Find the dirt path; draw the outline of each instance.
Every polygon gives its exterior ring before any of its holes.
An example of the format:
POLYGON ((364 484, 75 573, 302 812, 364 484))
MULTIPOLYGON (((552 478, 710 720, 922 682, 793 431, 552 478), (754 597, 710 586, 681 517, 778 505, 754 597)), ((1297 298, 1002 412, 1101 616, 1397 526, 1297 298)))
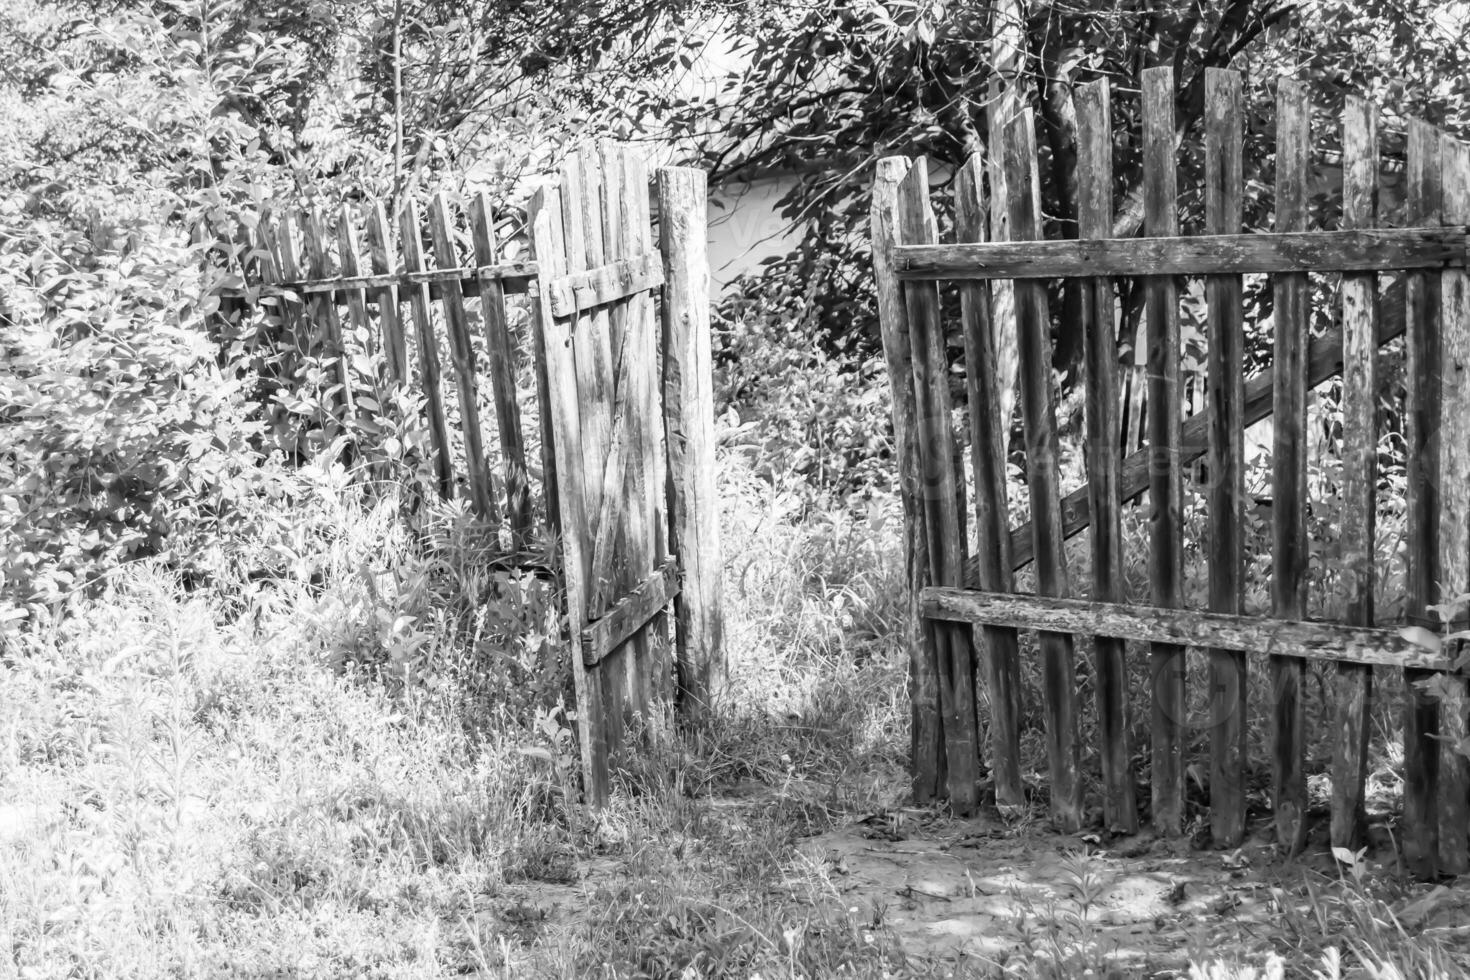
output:
POLYGON ((1257 840, 1234 852, 1193 850, 1187 840, 1163 840, 1148 834, 1106 841, 1095 835, 1061 836, 1038 824, 1018 830, 992 818, 945 820, 919 810, 896 810, 811 839, 802 848, 812 861, 820 862, 850 907, 870 911, 876 924, 890 929, 909 956, 994 967, 1043 956, 1067 967, 1063 975, 1172 975, 1194 961, 1223 957, 1260 966, 1274 948, 1291 947, 1283 926, 1283 908, 1303 906, 1309 877, 1327 889, 1340 880, 1332 856, 1321 847, 1292 864, 1283 864, 1270 844, 1257 840))

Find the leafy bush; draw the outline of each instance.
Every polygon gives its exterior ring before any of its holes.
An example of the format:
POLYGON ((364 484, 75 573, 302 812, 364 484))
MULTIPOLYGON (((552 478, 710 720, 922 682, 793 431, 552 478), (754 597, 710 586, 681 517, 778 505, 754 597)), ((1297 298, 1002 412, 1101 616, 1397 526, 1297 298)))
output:
POLYGON ((714 327, 717 410, 735 425, 724 440, 755 462, 758 475, 773 481, 788 473, 803 476, 814 489, 842 496, 889 487, 892 481, 890 423, 881 358, 863 350, 856 336, 834 337, 818 323, 823 315, 810 278, 798 276, 794 267, 768 276, 743 279, 716 312, 714 327))
POLYGON ((192 248, 159 227, 139 226, 100 243, 82 230, 41 220, 0 244, 7 304, 0 331, 7 366, 0 383, 0 599, 19 604, 53 604, 74 591, 92 589, 101 577, 127 559, 160 554, 187 571, 209 541, 244 534, 260 474, 251 442, 255 429, 239 375, 219 364, 199 325, 201 286, 192 248))

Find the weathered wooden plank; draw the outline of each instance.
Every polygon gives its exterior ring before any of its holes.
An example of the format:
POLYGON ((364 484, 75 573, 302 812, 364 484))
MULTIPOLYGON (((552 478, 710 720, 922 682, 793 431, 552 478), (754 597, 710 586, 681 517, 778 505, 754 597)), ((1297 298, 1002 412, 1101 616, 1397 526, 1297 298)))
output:
MULTIPOLYGON (((1180 388, 1181 350, 1177 283, 1172 277, 1159 275, 1145 281, 1148 390, 1147 428, 1150 463, 1150 575, 1153 603, 1164 608, 1182 606, 1183 542, 1180 388)), ((1152 682, 1151 753, 1152 818, 1156 831, 1177 835, 1183 831, 1185 776, 1184 762, 1186 706, 1185 650, 1171 644, 1156 644, 1151 648, 1149 674, 1152 682)), ((1174 83, 1172 67, 1146 69, 1142 81, 1145 234, 1174 237, 1178 231, 1174 110, 1174 83)))
POLYGON ((599 663, 607 654, 630 640, 675 600, 680 591, 677 561, 671 555, 649 576, 611 605, 607 612, 584 627, 580 635, 583 661, 586 666, 591 667, 599 663))
MULTIPOLYGON (((459 401, 461 431, 472 511, 483 521, 492 526, 499 524, 492 477, 484 452, 479 410, 478 375, 463 294, 457 281, 450 280, 443 283, 441 300, 445 315, 445 325, 459 401)), ((458 261, 453 232, 453 220, 446 195, 441 190, 432 197, 429 211, 431 240, 436 262, 441 268, 454 266, 458 261)))
POLYGON ((1111 636, 1138 641, 1336 662, 1343 661, 1393 667, 1413 666, 1425 670, 1446 670, 1451 659, 1443 652, 1431 652, 1404 636, 1398 629, 1231 614, 1062 598, 926 586, 920 593, 920 608, 924 617, 1026 629, 1111 636))
MULTIPOLYGON (((634 487, 641 500, 644 536, 652 558, 671 553, 668 487, 667 428, 663 419, 663 329, 655 291, 631 295, 625 302, 643 354, 643 369, 636 377, 634 408, 643 422, 640 451, 640 470, 634 474, 634 487)), ((625 255, 658 254, 653 238, 651 180, 643 155, 627 145, 622 146, 624 194, 618 203, 625 255)), ((672 706, 676 713, 680 711, 672 631, 668 614, 659 614, 644 633, 649 645, 645 680, 658 707, 656 718, 669 717, 663 709, 672 706)), ((711 390, 707 413, 708 436, 712 447, 714 419, 712 362, 703 364, 704 380, 711 390)), ((710 522, 702 536, 713 549, 718 532, 718 510, 713 506, 702 516, 710 522)), ((686 216, 707 236, 707 215, 704 211, 686 216)), ((716 465, 712 454, 707 459, 711 493, 716 465)), ((703 322, 709 322, 708 298, 706 294, 703 322)), ((722 657, 722 644, 715 644, 714 657, 722 657)))
POLYGON ((1260 234, 1239 233, 1198 236, 1152 235, 1144 238, 1052 241, 1032 246, 1020 241, 903 247, 896 255, 902 279, 1041 279, 1129 275, 1229 275, 1287 272, 1388 271, 1422 268, 1437 269, 1465 266, 1467 241, 1464 227, 1436 228, 1416 227, 1260 234))
MULTIPOLYGON (((397 386, 405 385, 409 376, 407 340, 399 314, 399 292, 396 284, 384 284, 377 287, 376 297, 389 376, 397 386)), ((374 201, 368 210, 366 231, 372 267, 376 275, 388 276, 395 268, 391 228, 382 202, 374 201)))
POLYGON ((718 531, 713 425, 714 403, 709 305, 710 287, 706 237, 707 209, 707 177, 702 170, 664 167, 657 172, 661 241, 665 288, 662 312, 663 413, 665 426, 670 549, 680 563, 681 595, 674 600, 680 714, 686 723, 703 724, 707 719, 710 690, 726 675, 723 646, 724 622, 721 584, 722 552, 718 531))
MULTIPOLYGON (((507 318, 502 283, 493 279, 483 281, 480 295, 481 317, 501 455, 503 459, 506 506, 514 550, 529 548, 534 535, 534 522, 515 370, 515 349, 507 318)), ((498 257, 492 210, 487 196, 482 190, 470 198, 468 213, 475 262, 482 267, 496 264, 498 257)), ((554 481, 554 476, 548 476, 548 486, 554 481)))
MULTIPOLYGON (((543 420, 552 437, 549 441, 555 459, 556 507, 553 517, 560 531, 559 543, 569 636, 579 637, 587 621, 588 519, 584 480, 593 478, 585 469, 579 413, 576 372, 572 348, 573 321, 552 316, 545 294, 536 296, 533 310, 546 397, 543 420)), ((579 715, 578 736, 586 796, 593 805, 605 805, 610 793, 609 749, 601 720, 605 712, 602 687, 597 672, 589 671, 580 657, 572 657, 572 674, 579 715)), ((539 190, 529 206, 533 254, 547 274, 557 274, 567 267, 563 197, 565 186, 539 190)))
MULTIPOLYGON (((415 271, 376 271, 372 274, 328 275, 300 278, 273 284, 260 295, 277 295, 288 292, 303 296, 307 295, 378 291, 388 287, 429 286, 431 300, 441 300, 445 284, 456 283, 462 296, 479 295, 484 283, 497 283, 504 293, 527 292, 531 281, 537 277, 538 269, 535 262, 514 261, 415 271)), ((224 290, 223 295, 243 294, 244 290, 224 290)))
MULTIPOLYGON (((408 288, 411 316, 415 325, 421 386, 424 392, 436 474, 441 498, 450 499, 454 496, 454 477, 446 418, 444 410, 438 342, 433 330, 427 287, 420 284, 408 288)), ((422 243, 420 218, 417 202, 409 198, 400 217, 400 242, 406 268, 414 273, 427 269, 422 243)))
POLYGON ((553 315, 570 316, 597 306, 610 304, 638 293, 658 288, 664 284, 664 275, 657 254, 630 257, 545 283, 542 287, 550 292, 553 315))
MULTIPOLYGON (((1273 616, 1288 619, 1304 618, 1309 551, 1307 533, 1307 385, 1306 355, 1309 342, 1310 286, 1305 272, 1274 275, 1273 434, 1272 479, 1273 501, 1273 569, 1271 595, 1273 616)), ((1269 663, 1272 682, 1272 794, 1278 845, 1288 854, 1296 854, 1305 843, 1306 823, 1305 727, 1302 701, 1305 660, 1275 655, 1269 663)), ((1300 232, 1306 227, 1310 157, 1310 108, 1304 83, 1284 77, 1278 82, 1277 106, 1275 231, 1300 232)))
MULTIPOLYGON (((1406 275, 1405 409, 1406 451, 1405 611, 1408 621, 1433 628, 1438 623, 1428 615, 1427 606, 1437 600, 1440 575, 1437 432, 1441 419, 1439 289, 1438 277, 1419 272, 1406 275)), ((1404 805, 1406 830, 1404 844, 1406 862, 1422 880, 1435 880, 1438 875, 1439 829, 1440 709, 1415 686, 1427 676, 1416 670, 1405 671, 1404 805)), ((1433 225, 1441 220, 1441 151, 1439 131, 1418 119, 1409 120, 1406 154, 1406 220, 1433 225)))
MULTIPOLYGON (((1062 597, 1069 593, 1060 510, 1059 454, 1051 364, 1050 325, 1045 286, 1034 280, 1016 283, 1015 294, 1019 363, 1019 383, 1039 592, 1062 597)), ((1051 798, 1050 816, 1057 829, 1068 833, 1080 828, 1083 815, 1080 752, 1076 719, 1076 684, 1073 639, 1068 633, 1049 632, 1040 634, 1051 798)), ((1016 241, 1040 241, 1043 237, 1034 125, 1030 112, 1023 112, 1008 125, 1003 150, 1009 195, 1010 234, 1016 241)))
MULTIPOLYGON (((1085 461, 1091 513, 1097 515, 1092 533, 1093 599, 1116 602, 1126 600, 1124 568, 1125 546, 1122 538, 1118 448, 1120 433, 1114 293, 1111 281, 1100 277, 1084 286, 1086 395, 1085 461)), ((1104 819, 1110 831, 1136 833, 1138 822, 1132 760, 1126 645, 1117 638, 1101 636, 1094 638, 1101 769, 1104 789, 1104 819)), ((1112 134, 1108 80, 1104 78, 1077 88, 1074 93, 1078 121, 1079 235, 1082 240, 1107 237, 1113 224, 1112 175, 1112 134)))
MULTIPOLYGON (((350 277, 360 275, 363 269, 362 252, 356 228, 356 216, 349 205, 343 204, 338 210, 337 231, 339 266, 343 276, 350 277)), ((374 356, 375 348, 371 322, 367 309, 366 292, 361 289, 348 289, 345 293, 354 342, 370 357, 374 356)))
MULTIPOLYGON (((1376 275, 1344 274, 1340 290, 1343 328, 1342 465, 1341 562, 1346 620, 1351 625, 1373 626, 1376 559, 1375 534, 1378 441, 1377 410, 1376 275)), ((1334 682, 1336 744, 1333 761, 1330 838, 1332 845, 1356 850, 1362 844, 1366 829, 1364 798, 1373 674, 1370 667, 1340 663, 1334 682)), ((1377 111, 1363 99, 1348 97, 1343 111, 1343 227, 1348 228, 1371 226, 1377 221, 1378 174, 1377 111)))
MULTIPOLYGON (((604 530, 609 520, 620 520, 602 507, 608 467, 622 466, 622 454, 613 452, 613 424, 616 416, 612 324, 605 307, 573 317, 572 348, 582 441, 585 493, 591 543, 585 556, 588 589, 585 614, 590 619, 602 614, 617 588, 607 573, 598 576, 598 539, 604 540, 603 552, 621 543, 604 530)), ((601 163, 595 152, 584 150, 567 159, 561 171, 567 276, 604 264, 602 204, 604 185, 601 163)), ((619 762, 624 742, 624 712, 629 708, 627 649, 610 653, 594 674, 603 691, 602 717, 592 720, 603 727, 610 765, 619 762)))
MULTIPOLYGON (((993 9, 991 51, 993 69, 988 83, 985 110, 989 190, 990 242, 1004 242, 1011 239, 1008 210, 1010 194, 1007 184, 1002 149, 1004 145, 1006 128, 1017 115, 1028 110, 1027 84, 1025 78, 1027 55, 1024 14, 1021 0, 1000 0, 993 9)), ((992 317, 1003 453, 1008 449, 1015 406, 1018 365, 1014 288, 1012 280, 994 281, 991 291, 992 317)))
MULTIPOLYGON (((961 323, 965 354, 971 461, 974 474, 978 583, 989 591, 1012 591, 1013 581, 1008 553, 1009 546, 1005 440, 1010 425, 1001 405, 1003 383, 996 352, 994 308, 989 283, 971 282, 961 285, 961 323)), ((1015 630, 984 626, 978 633, 983 651, 977 668, 984 673, 990 701, 990 765, 997 806, 1005 813, 1017 813, 1026 804, 1020 766, 1021 683, 1018 639, 1015 630)), ((961 168, 955 178, 955 234, 960 241, 983 241, 986 234, 986 214, 981 192, 984 176, 982 160, 975 154, 961 168)))
MULTIPOLYGON (((1244 445, 1245 420, 1243 294, 1240 276, 1217 276, 1206 280, 1208 319, 1207 385, 1209 509, 1209 610, 1239 615, 1243 610, 1245 474, 1244 445)), ((1210 650, 1210 817, 1212 838, 1217 847, 1239 847, 1245 832, 1248 711, 1247 698, 1247 661, 1243 651, 1210 650)), ((1235 72, 1209 68, 1206 75, 1205 139, 1206 157, 1206 232, 1225 235, 1240 230, 1243 220, 1244 183, 1242 165, 1243 125, 1241 76, 1235 72)))
POLYGON ((923 627, 918 612, 918 593, 925 583, 929 558, 924 523, 918 442, 918 423, 908 331, 908 314, 899 283, 893 273, 891 255, 900 240, 899 187, 910 165, 905 157, 885 157, 878 162, 873 186, 870 227, 880 328, 890 390, 890 403, 896 452, 899 493, 904 515, 905 569, 909 607, 905 628, 909 662, 908 683, 910 706, 910 786, 916 802, 930 802, 943 796, 946 778, 946 761, 939 707, 938 655, 933 630, 923 627))
MULTIPOLYGON (((1314 386, 1340 373, 1342 368, 1342 333, 1334 327, 1311 341, 1308 359, 1308 385, 1314 386)), ((1377 342, 1380 348, 1405 333, 1405 284, 1401 279, 1386 290, 1380 302, 1381 313, 1377 328, 1377 342)), ((1248 427, 1271 415, 1273 398, 1272 376, 1269 370, 1252 378, 1245 385, 1245 423, 1248 427)), ((1208 452, 1208 431, 1211 415, 1207 410, 1185 420, 1182 428, 1181 465, 1189 465, 1208 452)), ((1146 448, 1130 453, 1123 463, 1121 480, 1123 500, 1132 500, 1148 488, 1150 456, 1146 448)), ((1083 487, 1067 495, 1062 504, 1066 535, 1070 538, 1090 525, 1091 515, 1087 488, 1083 487)), ((1011 531, 1012 568, 1019 569, 1033 561, 1030 523, 1023 523, 1011 531)))
MULTIPOLYGON (((325 359, 331 362, 337 385, 337 392, 329 398, 339 409, 344 423, 353 419, 356 414, 354 384, 348 351, 344 341, 339 308, 333 296, 309 295, 306 298, 309 314, 315 324, 325 327, 326 337, 325 359)), ((324 217, 320 212, 313 210, 303 218, 304 240, 309 260, 310 275, 324 277, 330 275, 330 251, 328 245, 328 233, 324 217)), ((349 447, 344 450, 350 459, 355 452, 349 447)), ((355 429, 348 429, 349 433, 355 435, 355 429)))
MULTIPOLYGON (((644 291, 621 297, 607 308, 613 364, 612 434, 603 480, 594 557, 593 582, 608 582, 609 596, 598 596, 599 603, 636 586, 641 570, 650 566, 667 551, 662 541, 656 555, 649 540, 655 529, 651 525, 645 476, 655 467, 648 423, 654 418, 646 391, 648 381, 657 371, 657 353, 648 294, 644 291)), ((627 180, 628 160, 619 143, 603 140, 596 148, 603 185, 600 209, 604 268, 633 258, 631 198, 647 189, 630 187, 627 180)), ((644 719, 643 736, 653 735, 653 629, 639 630, 630 637, 623 660, 629 710, 644 719)), ((658 622, 667 630, 665 617, 658 622)))
MULTIPOLYGON (((923 520, 927 537, 928 583, 942 585, 962 585, 965 559, 965 541, 958 496, 959 475, 954 468, 954 440, 948 366, 938 290, 934 283, 913 283, 904 288, 915 396, 923 520)), ((973 813, 979 802, 979 737, 972 630, 932 622, 925 627, 934 631, 938 660, 939 695, 947 763, 947 784, 951 805, 959 814, 973 813)), ((898 193, 900 240, 907 243, 937 241, 938 229, 930 203, 926 160, 918 157, 900 183, 898 193)))
MULTIPOLYGON (((1440 505, 1439 541, 1440 559, 1440 603, 1451 603, 1470 591, 1470 277, 1462 270, 1446 270, 1441 277, 1441 306, 1440 369, 1442 398, 1438 436, 1440 505)), ((1470 762, 1460 753, 1460 746, 1470 744, 1470 707, 1464 675, 1445 678, 1441 720, 1445 742, 1441 748, 1440 775, 1440 872, 1459 876, 1470 870, 1470 762)), ((1441 140, 1443 221, 1470 222, 1470 146, 1446 135, 1441 140)), ((1463 626, 1463 613, 1455 625, 1463 626)))

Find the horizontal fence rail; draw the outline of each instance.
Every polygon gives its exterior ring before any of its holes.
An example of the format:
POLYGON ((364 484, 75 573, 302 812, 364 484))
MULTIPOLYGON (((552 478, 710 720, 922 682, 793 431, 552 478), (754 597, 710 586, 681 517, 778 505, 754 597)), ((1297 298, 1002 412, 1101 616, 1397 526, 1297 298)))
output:
POLYGON ((1466 228, 1426 227, 1266 234, 1230 234, 1141 238, 899 246, 893 255, 899 279, 1036 279, 1111 276, 1177 275, 1200 276, 1303 272, 1376 271, 1462 267, 1466 265, 1467 237, 1466 228))
POLYGON ((1231 614, 1009 593, 991 593, 974 590, 928 587, 919 594, 923 615, 936 619, 1036 630, 1056 631, 1185 646, 1434 671, 1452 670, 1454 657, 1428 649, 1405 631, 1389 628, 1354 627, 1335 623, 1231 614))

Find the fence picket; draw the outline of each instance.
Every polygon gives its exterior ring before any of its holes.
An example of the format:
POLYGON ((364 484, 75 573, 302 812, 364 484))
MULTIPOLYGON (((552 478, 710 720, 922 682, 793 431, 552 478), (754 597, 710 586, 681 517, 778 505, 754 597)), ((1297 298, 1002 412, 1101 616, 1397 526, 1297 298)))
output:
MULTIPOLYGON (((1377 276, 1368 274, 1344 274, 1341 285, 1343 345, 1342 411, 1343 415, 1341 548, 1346 621, 1353 625, 1373 625, 1376 558, 1375 540, 1377 469, 1377 276)), ((1369 713, 1373 684, 1372 668, 1365 665, 1340 663, 1334 685, 1336 748, 1333 763, 1330 837, 1333 845, 1353 849, 1361 845, 1365 831, 1364 791, 1366 782, 1369 713)), ((1377 111, 1363 99, 1348 98, 1343 112, 1343 228, 1373 227, 1377 220, 1378 170, 1377 111)))
MULTIPOLYGON (((493 526, 499 525, 492 477, 485 457, 479 411, 477 376, 475 359, 461 283, 450 279, 441 285, 441 299, 460 409, 459 427, 463 437, 463 445, 471 505, 477 517, 493 526)), ((456 268, 459 264, 453 233, 453 220, 445 194, 440 190, 431 200, 429 212, 430 236, 436 264, 439 268, 456 268)))
MULTIPOLYGON (((1434 451, 1441 401, 1437 366, 1440 350, 1438 276, 1414 270, 1406 274, 1405 408, 1407 489, 1405 610, 1408 622, 1433 627, 1438 623, 1428 616, 1427 606, 1436 600, 1439 579, 1437 457, 1434 451)), ((1416 685, 1430 676, 1426 671, 1405 669, 1404 766, 1405 856, 1419 878, 1432 880, 1438 874, 1439 713, 1439 705, 1421 694, 1416 685)), ((1409 122, 1406 155, 1406 221, 1427 225, 1441 222, 1441 151, 1439 130, 1414 118, 1409 122)))
MULTIPOLYGON (((971 457, 975 483, 975 516, 977 547, 977 585, 984 590, 1008 592, 1015 588, 1010 564, 1005 445, 1010 423, 1001 404, 1003 380, 997 363, 995 329, 1013 330, 1013 322, 1003 324, 993 317, 991 283, 972 281, 960 284, 962 330, 965 353, 971 457)), ((978 653, 989 693, 991 769, 998 807, 1004 812, 1017 812, 1026 804, 1020 768, 1020 663, 1017 631, 1002 627, 984 626, 978 632, 983 647, 978 653)), ((985 173, 979 155, 973 155, 955 176, 955 228, 958 241, 985 241, 987 220, 981 193, 985 173)))
MULTIPOLYGON (((352 277, 365 274, 362 259, 362 254, 355 223, 356 218, 350 206, 343 204, 338 211, 337 230, 339 267, 343 277, 352 277)), ((371 359, 376 352, 371 326, 371 320, 367 307, 366 291, 362 289, 350 289, 345 292, 353 343, 361 345, 365 354, 371 359)))
MULTIPOLYGON (((1207 462, 1210 519, 1209 602, 1210 612, 1243 613, 1244 533, 1244 438, 1245 426, 1243 294, 1241 276, 1216 276, 1206 279, 1208 315, 1207 387, 1209 410, 1209 448, 1207 462)), ((1247 657, 1239 651, 1210 650, 1210 814, 1212 838, 1217 846, 1238 847, 1244 836, 1246 811, 1245 782, 1247 754, 1247 657)), ((1235 72, 1210 68, 1206 75, 1205 143, 1206 151, 1206 233, 1233 234, 1242 229, 1244 189, 1242 166, 1243 118, 1241 76, 1235 72)))
MULTIPOLYGON (((534 529, 529 482, 515 374, 515 353, 505 309, 503 284, 498 280, 488 279, 481 283, 480 296, 483 331, 501 454, 504 460, 504 481, 507 513, 511 530, 513 551, 524 552, 531 547, 534 529)), ((489 266, 498 263, 498 253, 490 204, 484 192, 477 192, 470 200, 468 216, 476 266, 489 266)), ((550 486, 554 481, 554 475, 549 475, 545 482, 550 486)))
MULTIPOLYGON (((923 524, 928 538, 928 583, 959 586, 964 581, 965 541, 959 513, 947 361, 937 285, 930 283, 913 283, 904 288, 916 402, 923 524)), ((926 628, 934 631, 938 660, 939 695, 946 749, 948 788, 951 805, 961 814, 973 813, 979 801, 978 728, 972 631, 961 625, 930 623, 926 628)), ((898 188, 901 243, 905 244, 936 242, 939 236, 931 207, 926 161, 917 157, 898 188)))
MULTIPOLYGON (((1045 285, 1033 279, 1015 282, 1016 323, 1020 372, 1020 399, 1024 424, 1028 487, 1032 506, 1038 593, 1065 597, 1068 593, 1059 487, 1059 456, 1050 350, 1050 322, 1045 285)), ((1047 747, 1051 786, 1051 819, 1059 831, 1076 831, 1082 823, 1082 788, 1076 715, 1075 668, 1072 636, 1064 633, 1040 633, 1047 722, 1047 747)), ((1030 112, 1023 112, 1008 126, 1003 152, 1009 192, 1010 235, 1014 241, 1043 239, 1034 122, 1030 112)))
MULTIPOLYGON (((1440 562, 1440 604, 1451 604, 1470 590, 1470 276, 1461 268, 1445 270, 1441 276, 1441 333, 1439 367, 1443 400, 1438 434, 1440 503, 1439 540, 1440 562)), ((1441 707, 1441 721, 1446 742, 1442 745, 1440 765, 1440 872, 1457 876, 1470 870, 1470 762, 1461 753, 1470 738, 1467 722, 1467 692, 1464 674, 1450 674, 1443 679, 1445 700, 1441 707)), ((1443 223, 1462 226, 1470 222, 1470 145, 1445 135, 1441 140, 1443 223)), ((1464 628, 1464 614, 1455 619, 1455 626, 1464 628)))
MULTIPOLYGON (((1124 552, 1121 519, 1117 346, 1113 284, 1105 277, 1084 283, 1086 392, 1085 461, 1093 520, 1092 529, 1093 598, 1102 602, 1125 601, 1124 552)), ((1104 820, 1111 831, 1135 833, 1138 823, 1129 734, 1130 722, 1126 645, 1120 638, 1094 637, 1101 765, 1104 790, 1104 820)), ((1109 84, 1106 78, 1079 87, 1075 92, 1078 126, 1079 238, 1108 238, 1112 232, 1112 139, 1109 84)))
MULTIPOLYGON (((356 416, 354 385, 349 352, 342 328, 340 313, 335 296, 309 294, 307 302, 314 322, 326 324, 327 332, 325 350, 326 358, 332 361, 338 389, 331 400, 341 413, 340 417, 344 422, 356 416)), ((332 276, 325 218, 319 211, 314 210, 303 216, 304 239, 309 261, 309 276, 318 279, 326 279, 332 276)))
MULTIPOLYGON (((378 313, 389 376, 393 383, 400 387, 406 385, 409 374, 406 337, 400 316, 398 286, 386 285, 376 291, 378 313)), ((388 274, 396 271, 393 255, 393 241, 391 228, 382 202, 375 201, 368 207, 366 230, 372 270, 376 274, 388 274)))
MULTIPOLYGON (((410 313, 415 325, 421 384, 424 391, 439 494, 446 500, 454 497, 454 473, 450 451, 447 422, 444 409, 438 344, 433 329, 428 288, 421 284, 409 287, 410 313)), ((420 215, 416 201, 408 199, 400 217, 400 240, 406 271, 421 272, 427 269, 422 243, 420 215)))
MULTIPOLYGON (((1177 285, 1173 277, 1155 276, 1146 281, 1145 314, 1148 356, 1147 427, 1150 457, 1150 562, 1153 605, 1172 609, 1182 604, 1183 565, 1181 440, 1180 335, 1177 285)), ((1152 813, 1155 829, 1166 834, 1182 833, 1184 798, 1185 649, 1169 644, 1155 644, 1151 646, 1149 671, 1152 683, 1151 754, 1152 813)), ((1173 68, 1163 67, 1143 71, 1143 161, 1145 208, 1144 227, 1146 235, 1169 236, 1178 234, 1174 112, 1173 68)))
MULTIPOLYGON (((1306 273, 1286 273, 1273 276, 1275 343, 1273 365, 1273 541, 1272 612, 1280 618, 1300 619, 1305 617, 1308 555, 1306 520, 1307 496, 1307 399, 1306 353, 1309 341, 1310 287, 1306 273)), ((1290 855, 1300 851, 1306 836, 1305 728, 1302 701, 1305 660, 1273 655, 1270 660, 1273 698, 1272 723, 1272 788, 1278 844, 1290 855)), ((1310 149, 1310 112, 1305 84, 1282 77, 1277 92, 1276 205, 1275 232, 1306 230, 1310 149)))
POLYGON ((918 414, 904 296, 892 268, 892 251, 903 239, 900 223, 900 186, 911 164, 905 157, 881 158, 876 169, 870 217, 880 327, 890 389, 890 405, 898 463, 899 493, 904 515, 905 572, 908 589, 907 644, 909 667, 911 789, 916 801, 927 802, 942 798, 946 779, 946 762, 939 702, 938 655, 934 632, 919 618, 918 597, 928 575, 928 545, 924 527, 923 494, 920 478, 918 414))

